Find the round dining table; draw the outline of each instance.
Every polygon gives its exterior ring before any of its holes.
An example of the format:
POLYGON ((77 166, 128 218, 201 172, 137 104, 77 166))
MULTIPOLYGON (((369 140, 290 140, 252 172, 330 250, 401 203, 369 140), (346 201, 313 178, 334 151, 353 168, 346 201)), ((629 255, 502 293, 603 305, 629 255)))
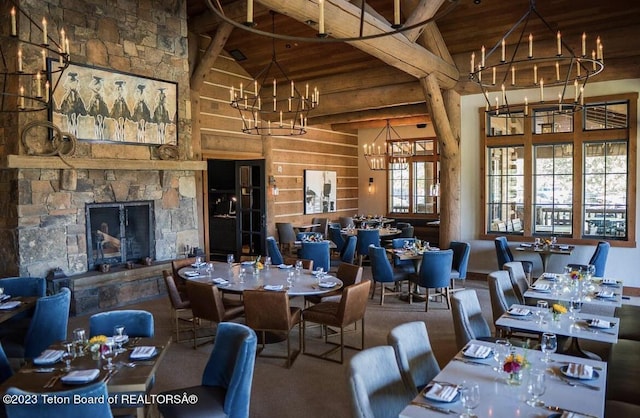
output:
POLYGON ((213 262, 213 271, 209 272, 203 267, 199 269, 191 266, 184 267, 177 272, 184 280, 191 280, 208 283, 216 286, 224 292, 241 293, 245 290, 261 289, 268 290, 286 290, 289 296, 301 296, 320 295, 340 289, 343 285, 342 281, 334 276, 325 274, 321 276, 303 270, 298 275, 292 265, 271 266, 260 270, 256 273, 253 265, 248 263, 236 263, 232 265, 230 270, 228 263, 218 262, 213 262), (290 285, 287 280, 289 272, 293 272, 293 279, 290 285))

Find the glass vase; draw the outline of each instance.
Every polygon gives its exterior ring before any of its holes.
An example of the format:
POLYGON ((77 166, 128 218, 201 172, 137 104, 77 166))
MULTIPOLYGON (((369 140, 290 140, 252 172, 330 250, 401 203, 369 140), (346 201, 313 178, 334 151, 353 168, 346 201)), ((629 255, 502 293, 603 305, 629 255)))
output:
POLYGON ((523 370, 519 370, 518 372, 509 373, 507 376, 506 383, 511 386, 519 386, 522 384, 523 378, 523 370))

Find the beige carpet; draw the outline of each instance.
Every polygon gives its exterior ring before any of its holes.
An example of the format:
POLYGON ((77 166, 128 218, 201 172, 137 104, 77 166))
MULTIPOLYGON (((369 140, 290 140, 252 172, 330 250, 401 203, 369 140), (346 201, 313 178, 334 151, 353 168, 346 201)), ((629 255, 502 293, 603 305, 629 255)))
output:
MULTIPOLYGON (((346 370, 349 359, 358 351, 347 349, 345 353, 345 363, 342 365, 307 356, 300 355, 290 369, 284 368, 284 360, 258 357, 256 362, 251 401, 251 417, 259 418, 276 417, 328 417, 337 418, 350 416, 350 404, 346 370)), ((365 322, 365 346, 369 347, 386 344, 387 333, 396 325, 412 321, 425 321, 437 360, 443 367, 456 353, 454 330, 450 312, 444 303, 429 302, 429 312, 424 312, 424 302, 410 305, 394 296, 386 297, 384 306, 379 306, 379 290, 375 298, 369 301, 365 322)), ((213 345, 207 344, 194 350, 190 342, 172 344, 158 371, 153 392, 199 384, 203 369, 213 345)), ((127 307, 148 310, 154 314, 156 335, 169 338, 171 334, 168 298, 161 298, 127 307)), ((464 286, 477 290, 486 320, 491 323, 491 309, 486 282, 468 280, 464 286)), ((88 317, 75 317, 70 320, 69 330, 79 326, 88 327, 88 317)), ((349 333, 346 342, 359 345, 359 333, 349 333)), ((269 347, 270 352, 277 350, 284 353, 286 346, 281 343, 269 347)), ((311 342, 308 338, 310 348, 322 349, 319 338, 311 342)), ((604 347, 588 345, 584 346, 601 353, 604 347)), ((293 298, 292 303, 299 307, 302 303, 302 298, 293 298)), ((311 330, 312 336, 319 336, 319 328, 311 330)), ((297 332, 293 332, 293 344, 297 344, 297 332)), ((365 278, 370 277, 370 269, 366 267, 365 278)), ((149 415, 154 416, 158 413, 150 408, 149 415)))

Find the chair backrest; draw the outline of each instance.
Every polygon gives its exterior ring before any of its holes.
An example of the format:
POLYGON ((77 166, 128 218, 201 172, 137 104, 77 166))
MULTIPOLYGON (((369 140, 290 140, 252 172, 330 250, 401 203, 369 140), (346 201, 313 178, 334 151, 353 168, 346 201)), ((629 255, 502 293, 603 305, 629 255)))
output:
POLYGON ((312 232, 321 233, 325 238, 329 232, 327 231, 329 219, 327 218, 312 218, 312 224, 319 224, 321 225, 312 227, 312 232))
POLYGON ((372 279, 376 282, 393 282, 394 280, 393 268, 386 254, 386 249, 381 247, 373 245, 369 247, 369 255, 371 266, 372 279))
POLYGON ((251 387, 253 378, 257 343, 256 333, 246 325, 230 322, 223 322, 218 325, 213 349, 203 373, 202 380, 202 386, 219 386, 227 389, 224 405, 224 411, 229 418, 247 418, 249 414, 251 387))
MULTIPOLYGON (((393 249, 399 249, 404 247, 405 243, 409 243, 411 244, 415 243, 415 238, 411 237, 400 237, 392 239, 391 243, 393 249)), ((403 266, 414 266, 413 261, 411 260, 402 260, 394 256, 394 266, 398 267, 403 266)))
POLYGON ((452 313, 456 342, 458 349, 462 349, 470 340, 480 338, 491 337, 491 329, 482 315, 480 304, 475 290, 469 289, 456 291, 451 295, 452 313))
POLYGON ((326 273, 330 268, 330 250, 328 241, 310 242, 305 242, 303 241, 301 245, 300 256, 301 258, 306 259, 313 260, 313 264, 314 268, 322 267, 326 273))
POLYGON ((89 333, 91 337, 98 335, 112 336, 114 333, 114 325, 124 325, 126 334, 130 337, 154 337, 154 320, 153 316, 150 312, 143 310, 114 310, 95 314, 90 317, 89 333))
POLYGON ((365 314, 367 304, 369 289, 370 291, 371 281, 367 280, 343 288, 342 295, 338 308, 337 315, 338 322, 344 325, 352 324, 359 320, 363 319, 365 314))
POLYGON ((342 253, 344 245, 345 245, 345 240, 342 235, 340 227, 336 227, 330 226, 328 230, 329 239, 335 244, 337 249, 342 253))
POLYGON ((353 217, 339 217, 339 221, 341 228, 347 228, 351 226, 354 226, 354 222, 353 217))
POLYGON ((340 259, 342 262, 352 264, 354 260, 355 256, 356 249, 357 243, 357 236, 349 236, 346 241, 342 248, 340 259))
POLYGON ((400 221, 401 222, 396 222, 396 228, 400 230, 401 230, 406 227, 412 225, 408 222, 404 222, 400 221))
POLYGON ((396 355, 396 359, 402 376, 407 386, 412 387, 421 388, 425 386, 441 371, 433 352, 430 342, 426 326, 423 321, 416 321, 402 324, 392 329, 387 336, 387 341, 389 345, 393 347, 396 355))
POLYGON ((276 227, 278 232, 279 240, 280 244, 293 244, 296 239, 295 232, 292 223, 286 222, 282 223, 276 223, 276 227))
POLYGON ((225 316, 225 310, 221 293, 216 286, 207 283, 197 282, 191 280, 187 282, 187 293, 190 299, 193 316, 198 318, 220 323, 225 316))
POLYGON ((189 257, 191 258, 187 258, 172 260, 172 270, 174 278, 176 277, 180 277, 178 273, 179 270, 184 267, 190 266, 196 262, 196 257, 189 257))
POLYGON ((452 269, 458 273, 458 279, 466 279, 467 270, 470 254, 470 244, 465 242, 452 241, 449 247, 453 252, 452 269))
POLYGON ((37 399, 36 403, 20 402, 7 403, 5 407, 8 418, 26 418, 35 417, 60 418, 78 417, 109 418, 113 417, 108 399, 108 394, 105 381, 101 381, 90 385, 81 385, 68 390, 45 393, 41 392, 35 393, 25 391, 11 386, 7 391, 7 395, 16 399, 37 399), (104 402, 72 402, 76 397, 80 399, 91 400, 104 399, 104 402), (56 399, 60 402, 45 403, 43 399, 56 399))
POLYGON ((71 297, 71 291, 67 288, 63 286, 57 294, 42 297, 37 300, 35 310, 25 337, 24 348, 24 358, 32 358, 36 357, 53 343, 66 340, 71 297))
POLYGON ((184 309, 190 307, 190 303, 187 297, 181 293, 178 289, 173 276, 168 270, 163 270, 163 276, 169 299, 173 308, 176 309, 184 309))
POLYGON ((450 280, 453 257, 453 250, 449 249, 448 250, 432 251, 425 251, 422 256, 422 261, 418 275, 417 285, 428 288, 445 288, 450 286, 450 280))
POLYGON ((6 380, 13 375, 13 372, 11 366, 4 350, 0 342, 0 384, 6 380))
POLYGON ((407 226, 400 228, 401 232, 399 236, 399 237, 404 238, 409 238, 414 237, 414 231, 415 229, 413 225, 407 225, 407 226))
POLYGON ((507 238, 505 236, 495 237, 494 241, 499 269, 503 268, 504 263, 514 261, 513 256, 508 246, 507 238))
POLYGON ((343 287, 345 287, 361 282, 363 272, 363 268, 357 265, 342 262, 339 266, 335 276, 343 282, 343 287))
POLYGON ((402 378, 396 360, 393 348, 389 346, 376 346, 364 350, 355 354, 350 361, 349 368, 349 385, 351 393, 352 409, 351 416, 355 418, 366 418, 397 417, 404 408, 417 394, 415 388, 409 387, 402 378))
POLYGON ((516 261, 511 261, 513 262, 508 262, 503 265, 503 269, 508 272, 508 276, 512 285, 517 299, 519 304, 525 304, 524 293, 528 290, 529 286, 522 262, 516 261))
POLYGON ((31 296, 42 297, 46 295, 46 279, 38 277, 9 277, 0 279, 0 287, 4 287, 4 293, 13 296, 31 296))
POLYGON ((273 236, 266 237, 267 251, 267 255, 271 257, 271 261, 273 265, 279 265, 284 263, 283 257, 279 249, 276 241, 273 236))
POLYGON ((368 254, 368 249, 371 244, 377 247, 381 246, 380 245, 380 239, 379 230, 375 229, 369 229, 371 230, 363 229, 358 229, 357 234, 357 241, 356 252, 360 255, 368 254))
POLYGON ((245 290, 243 293, 243 299, 245 311, 245 321, 246 325, 255 330, 289 330, 291 326, 291 312, 289 302, 289 297, 286 291, 245 290))
POLYGON ((609 242, 603 241, 599 241, 597 246, 588 264, 594 264, 596 269, 595 275, 598 277, 604 277, 606 264, 609 250, 610 246, 609 242))
POLYGON ((500 270, 489 273, 487 278, 491 304, 493 317, 494 322, 510 308, 514 304, 521 304, 518 298, 515 290, 508 273, 506 270, 500 270))

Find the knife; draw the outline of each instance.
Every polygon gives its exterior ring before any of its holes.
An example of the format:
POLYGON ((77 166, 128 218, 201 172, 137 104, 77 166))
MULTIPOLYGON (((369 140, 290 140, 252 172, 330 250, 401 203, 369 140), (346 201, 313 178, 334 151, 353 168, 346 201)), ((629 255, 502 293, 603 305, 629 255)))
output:
POLYGON ((555 406, 546 405, 543 408, 553 412, 562 413, 564 412, 573 413, 579 414, 585 417, 592 418, 596 418, 595 416, 572 410, 555 406))
POLYGON ((459 413, 450 409, 438 407, 430 404, 422 403, 414 401, 413 400, 410 404, 414 406, 416 406, 431 410, 442 413, 443 414, 457 414, 459 413))
POLYGON ((477 361, 469 360, 457 357, 455 357, 451 360, 459 361, 461 362, 470 364, 475 365, 487 366, 491 366, 490 364, 486 363, 479 362, 477 361))

